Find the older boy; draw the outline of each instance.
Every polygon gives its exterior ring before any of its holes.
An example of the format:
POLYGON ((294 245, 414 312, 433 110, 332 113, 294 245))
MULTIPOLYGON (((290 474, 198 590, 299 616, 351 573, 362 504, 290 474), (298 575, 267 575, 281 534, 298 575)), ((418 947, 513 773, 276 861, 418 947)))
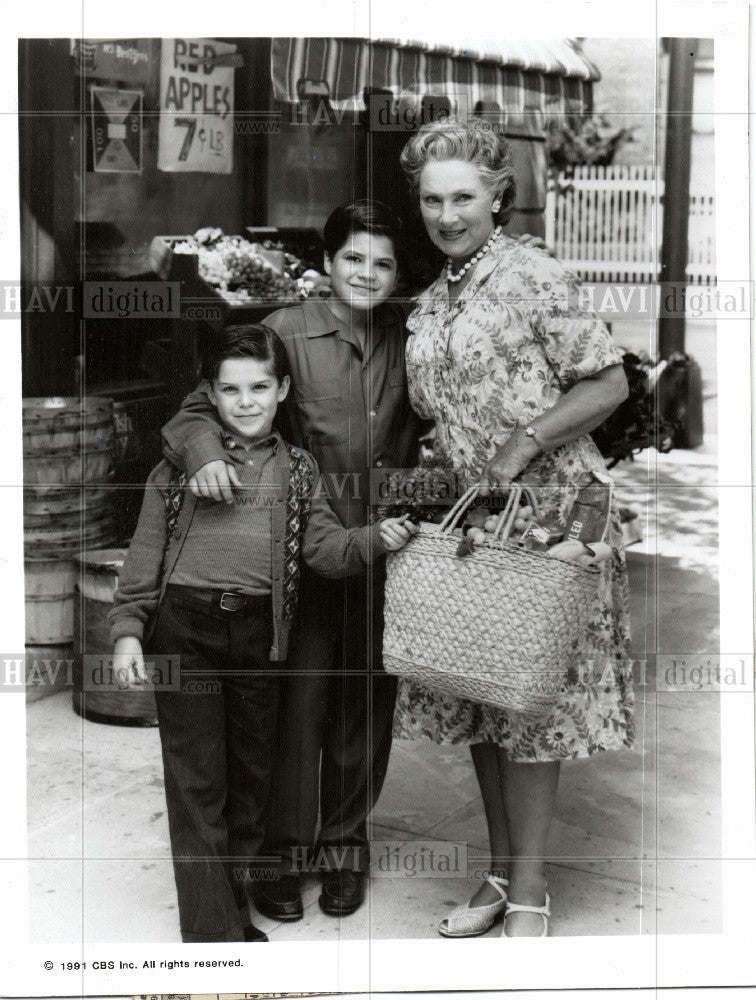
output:
MULTIPOLYGON (((286 859, 279 881, 257 883, 252 892, 258 911, 278 920, 297 920, 303 914, 299 874, 316 868, 322 876, 321 908, 329 915, 344 916, 355 911, 363 901, 368 858, 367 817, 379 795, 388 766, 396 681, 382 670, 383 568, 375 566, 370 573, 326 585, 315 573, 303 573, 298 626, 293 634, 281 707, 278 752, 266 849, 286 859), (321 828, 315 843, 319 807, 321 828)), ((369 520, 369 470, 414 465, 420 428, 407 397, 404 361, 404 316, 398 307, 387 302, 395 286, 401 223, 391 210, 377 203, 364 201, 339 207, 325 223, 326 269, 331 277, 333 294, 329 300, 314 299, 274 313, 265 321, 279 333, 290 358, 294 389, 286 408, 288 440, 311 451, 319 464, 333 510, 346 527, 364 526, 369 520)), ((187 398, 181 412, 163 429, 167 455, 185 468, 196 495, 230 502, 238 482, 226 461, 206 395, 201 389, 187 398)))

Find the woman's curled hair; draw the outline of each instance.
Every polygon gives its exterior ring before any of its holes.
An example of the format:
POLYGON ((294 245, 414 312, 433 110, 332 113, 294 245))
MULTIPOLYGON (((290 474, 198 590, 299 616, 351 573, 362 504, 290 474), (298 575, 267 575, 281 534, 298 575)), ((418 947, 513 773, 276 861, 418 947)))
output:
POLYGON ((505 138, 488 122, 480 118, 465 120, 458 116, 450 116, 423 125, 407 142, 400 155, 400 161, 413 193, 418 194, 420 173, 428 161, 459 160, 471 163, 479 170, 485 182, 491 189, 501 193, 501 206, 496 216, 497 223, 506 224, 513 212, 516 193, 514 166, 510 147, 505 138))

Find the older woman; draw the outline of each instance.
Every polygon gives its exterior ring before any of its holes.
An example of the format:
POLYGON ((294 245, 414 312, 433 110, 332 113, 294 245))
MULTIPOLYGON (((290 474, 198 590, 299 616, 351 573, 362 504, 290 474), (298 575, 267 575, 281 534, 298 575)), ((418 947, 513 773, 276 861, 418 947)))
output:
MULTIPOLYGON (((512 212, 515 194, 514 170, 506 141, 482 121, 450 118, 423 127, 405 146, 400 161, 418 200, 429 238, 448 258, 440 276, 421 296, 408 322, 406 361, 411 402, 421 417, 435 419, 434 462, 472 473, 486 490, 517 478, 538 488, 543 512, 565 518, 586 473, 606 467, 589 435, 628 394, 620 355, 600 320, 577 307, 577 279, 546 253, 506 237, 501 230, 512 212)), ((402 680, 394 723, 396 736, 469 744, 484 805, 491 851, 491 873, 468 903, 455 909, 438 927, 444 936, 470 936, 486 932, 504 911, 503 936, 544 936, 550 909, 543 868, 561 761, 631 746, 634 738, 631 667, 628 660, 627 587, 619 521, 614 511, 609 537, 614 556, 602 573, 601 599, 555 708, 538 725, 510 711, 451 698, 402 680)))

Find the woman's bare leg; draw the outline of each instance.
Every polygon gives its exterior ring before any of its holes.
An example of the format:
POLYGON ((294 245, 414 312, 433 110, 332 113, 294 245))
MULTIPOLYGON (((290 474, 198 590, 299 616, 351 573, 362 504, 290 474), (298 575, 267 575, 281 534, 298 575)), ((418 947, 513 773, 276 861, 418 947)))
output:
MULTIPOLYGON (((504 798, 503 779, 500 768, 501 752, 495 744, 487 742, 470 745, 470 749, 484 806, 488 830, 491 859, 489 869, 489 873, 503 877, 507 871, 510 851, 504 798)), ((497 901, 501 898, 488 882, 483 880, 469 904, 473 906, 486 905, 497 901)))
MULTIPOLYGON (((503 779, 503 796, 510 851, 509 878, 510 882, 508 896, 513 903, 543 906, 545 901, 545 861, 550 823, 553 815, 560 769, 560 762, 519 763, 507 760, 503 751, 499 750, 499 770, 503 779)), ((506 919, 506 932, 508 936, 539 936, 544 924, 541 916, 527 913, 513 913, 506 919)))

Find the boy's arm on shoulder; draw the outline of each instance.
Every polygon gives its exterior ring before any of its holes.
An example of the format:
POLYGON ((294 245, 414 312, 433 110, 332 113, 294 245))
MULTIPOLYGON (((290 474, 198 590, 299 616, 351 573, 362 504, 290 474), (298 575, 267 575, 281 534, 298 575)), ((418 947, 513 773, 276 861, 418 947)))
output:
POLYGON ((317 462, 308 452, 303 452, 313 472, 313 488, 310 505, 310 511, 302 541, 302 555, 306 563, 318 574, 333 579, 362 572, 386 552, 381 539, 378 525, 349 528, 345 528, 329 504, 317 462))
POLYGON ((167 459, 191 477, 208 462, 226 459, 226 453, 221 440, 221 426, 217 419, 216 411, 207 393, 207 384, 204 380, 198 387, 183 400, 181 408, 162 429, 162 437, 164 453, 167 459))
POLYGON ((113 607, 108 614, 113 642, 123 636, 133 636, 141 640, 147 622, 157 607, 160 590, 163 555, 167 538, 165 492, 170 480, 172 468, 164 459, 152 472, 148 478, 138 522, 119 576, 119 584, 114 596, 113 607))

